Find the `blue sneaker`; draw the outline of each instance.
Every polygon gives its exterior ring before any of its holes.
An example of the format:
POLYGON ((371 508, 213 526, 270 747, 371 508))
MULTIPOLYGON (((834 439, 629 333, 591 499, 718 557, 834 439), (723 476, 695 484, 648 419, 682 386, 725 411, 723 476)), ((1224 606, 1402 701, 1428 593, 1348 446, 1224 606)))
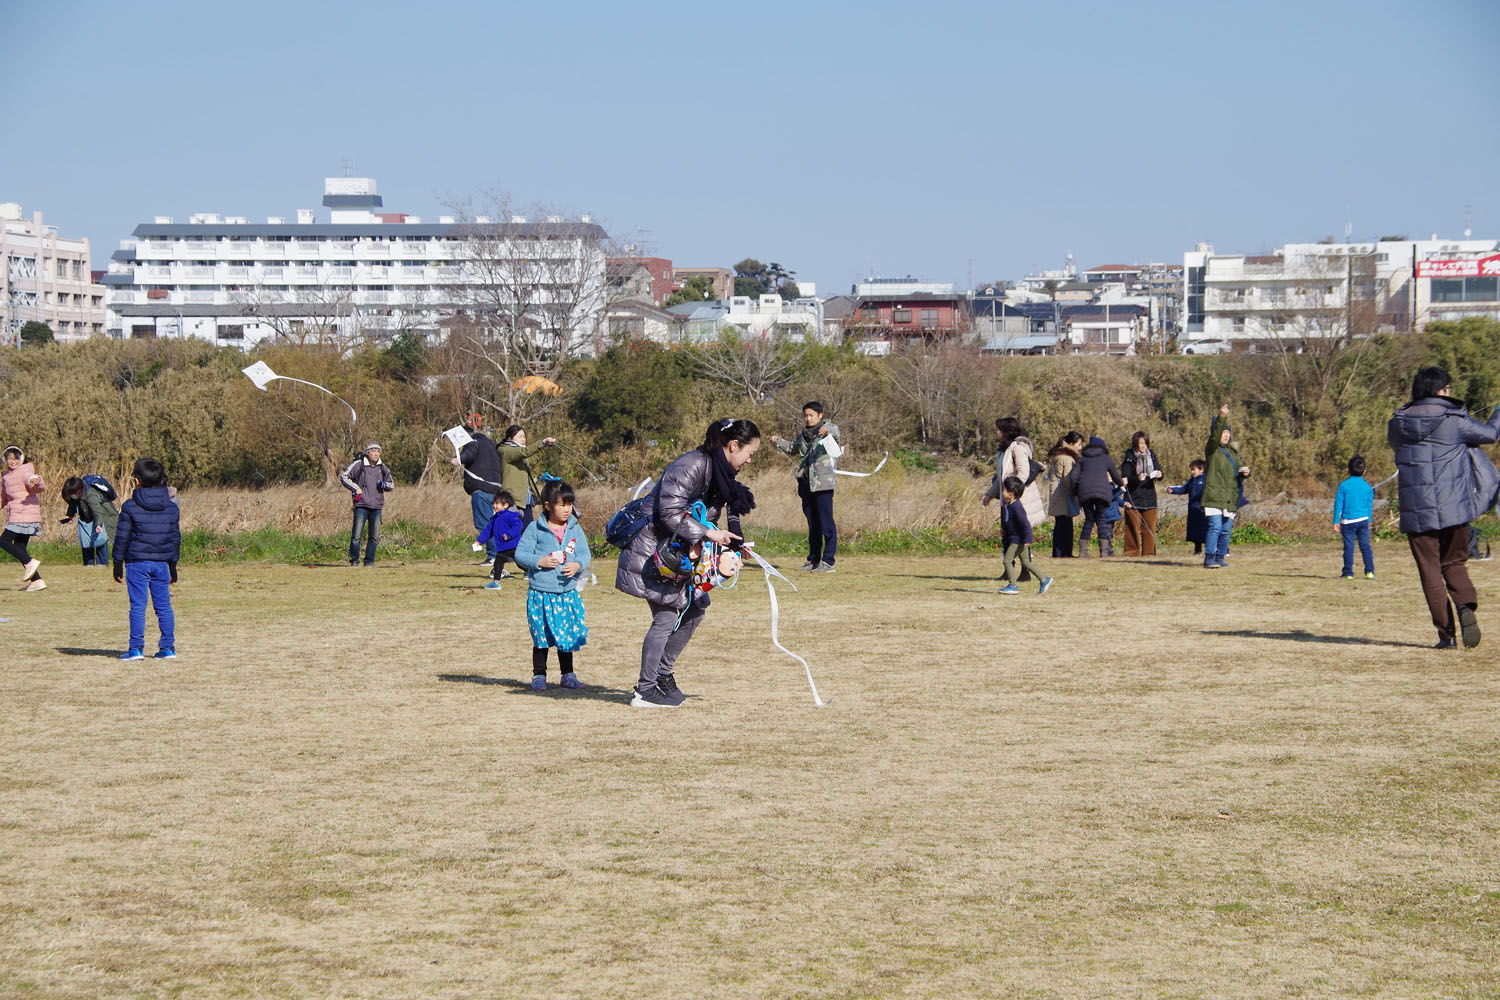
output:
POLYGON ((145 658, 142 650, 133 648, 118 657, 122 660, 142 660, 145 658))
POLYGON ((1008 584, 999 590, 999 593, 1003 595, 1016 595, 1020 593, 1019 588, 1013 584, 1008 584))
POLYGON ((1046 594, 1053 584, 1054 580, 1050 577, 1045 577, 1040 583, 1039 590, 1039 594, 1046 594))
POLYGON ((575 672, 567 672, 562 675, 560 684, 564 688, 574 690, 581 689, 584 685, 576 676, 575 672))
POLYGON ((497 580, 492 580, 484 585, 484 589, 488 590, 497 591, 502 589, 502 584, 497 580))
POLYGON ((533 691, 538 692, 547 691, 547 686, 545 675, 533 675, 530 686, 533 691))
POLYGON ((176 659, 175 649, 170 648, 160 650, 152 656, 157 659, 176 659))

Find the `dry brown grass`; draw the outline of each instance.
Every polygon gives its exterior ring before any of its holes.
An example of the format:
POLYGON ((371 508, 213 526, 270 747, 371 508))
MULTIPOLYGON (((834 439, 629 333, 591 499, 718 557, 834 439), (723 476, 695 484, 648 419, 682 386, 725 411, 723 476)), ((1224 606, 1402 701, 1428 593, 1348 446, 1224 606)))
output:
MULTIPOLYGON (((522 587, 486 594, 475 566, 440 562, 359 571, 272 566, 188 567, 177 595, 181 659, 121 664, 126 601, 98 571, 50 566, 46 593, 0 598, 7 657, 0 688, 0 997, 235 996, 340 997, 1479 997, 1500 994, 1497 692, 1492 654, 1433 651, 1409 557, 1380 545, 1380 581, 1338 584, 1333 545, 1242 550, 1229 571, 1205 574, 1187 560, 1053 562, 1061 583, 1048 596, 997 597, 995 559, 850 559, 783 598, 783 641, 807 655, 830 707, 814 708, 799 667, 767 643, 765 586, 756 578, 719 597, 679 672, 693 699, 679 712, 643 712, 624 705, 645 616, 642 604, 602 587, 586 595, 593 640, 579 658, 583 693, 529 693, 522 587)), ((1500 591, 1494 563, 1474 567, 1482 594, 1500 591)))

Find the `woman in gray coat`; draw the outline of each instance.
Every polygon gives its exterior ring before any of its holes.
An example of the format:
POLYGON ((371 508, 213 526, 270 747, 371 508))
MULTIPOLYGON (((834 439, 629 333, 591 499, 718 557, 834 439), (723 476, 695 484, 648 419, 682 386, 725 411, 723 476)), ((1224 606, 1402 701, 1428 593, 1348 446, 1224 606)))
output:
POLYGON ((1397 467, 1401 531, 1406 532, 1433 623, 1438 631, 1437 648, 1455 647, 1455 634, 1460 630, 1465 647, 1477 646, 1481 635, 1476 617, 1477 593, 1467 571, 1468 525, 1495 504, 1500 477, 1488 456, 1478 446, 1494 443, 1500 435, 1500 407, 1496 408, 1486 423, 1471 418, 1463 402, 1451 398, 1451 376, 1442 368, 1424 367, 1414 377, 1411 402, 1397 410, 1388 426, 1388 438, 1397 467), (1453 606, 1457 607, 1458 629, 1455 625, 1453 606))
POLYGON ((674 663, 698 626, 710 601, 707 594, 693 601, 691 579, 664 578, 657 571, 654 557, 659 545, 677 538, 688 548, 706 539, 734 549, 742 539, 738 518, 755 507, 753 494, 735 480, 740 470, 747 466, 760 444, 760 432, 752 420, 727 419, 711 422, 701 446, 669 463, 653 491, 655 515, 620 554, 615 586, 621 592, 646 600, 653 617, 643 642, 639 680, 631 703, 633 707, 678 707, 686 697, 675 684, 674 663), (728 528, 709 528, 688 514, 696 501, 702 501, 715 524, 727 507, 728 528))

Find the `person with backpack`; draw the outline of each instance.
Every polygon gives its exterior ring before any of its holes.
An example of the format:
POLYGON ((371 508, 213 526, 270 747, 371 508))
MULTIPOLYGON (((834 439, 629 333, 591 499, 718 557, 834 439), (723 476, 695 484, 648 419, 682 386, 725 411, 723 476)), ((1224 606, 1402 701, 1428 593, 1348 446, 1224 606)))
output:
POLYGON ((110 541, 116 537, 120 512, 115 503, 117 493, 107 479, 98 475, 87 475, 82 477, 70 477, 63 484, 61 495, 68 505, 61 524, 76 523, 83 565, 109 565, 110 541))
MULTIPOLYGON (((1015 476, 1024 486, 1020 499, 1029 523, 1035 525, 1045 520, 1046 510, 1037 478, 1045 467, 1035 459, 1035 450, 1019 420, 1014 417, 996 419, 995 425, 999 446, 996 461, 996 472, 982 497, 982 505, 988 506, 990 502, 1001 498, 1004 481, 1009 477, 1015 476)), ((1031 574, 1024 570, 1018 582, 1025 582, 1031 579, 1031 574)))
POLYGON ((739 519, 756 507, 753 493, 736 479, 761 446, 760 431, 754 422, 744 418, 714 420, 708 427, 701 447, 677 457, 665 470, 644 504, 633 501, 614 517, 606 531, 607 540, 621 548, 615 585, 623 593, 647 601, 652 620, 643 640, 639 678, 630 705, 642 708, 678 708, 686 698, 675 682, 675 663, 700 624, 711 599, 707 593, 696 595, 692 575, 677 572, 671 561, 702 546, 705 538, 733 552, 744 538, 739 519), (616 521, 629 521, 628 540, 616 531, 616 521), (700 505, 705 515, 701 520, 693 516, 693 508, 700 505), (715 527, 721 514, 727 514, 726 528, 715 527), (644 512, 638 517, 628 516, 637 509, 644 512))

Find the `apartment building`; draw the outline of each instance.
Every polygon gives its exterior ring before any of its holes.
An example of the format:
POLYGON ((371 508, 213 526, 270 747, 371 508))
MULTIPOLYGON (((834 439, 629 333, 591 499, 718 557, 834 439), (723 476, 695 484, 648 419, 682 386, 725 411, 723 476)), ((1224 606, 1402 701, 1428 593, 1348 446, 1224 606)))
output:
POLYGON ((167 216, 139 225, 114 255, 105 277, 108 333, 117 337, 191 336, 247 347, 269 338, 388 336, 406 329, 437 337, 440 326, 455 317, 494 317, 511 329, 528 328, 579 350, 593 350, 601 338, 606 289, 605 231, 588 217, 496 220, 482 215, 468 221, 441 215, 434 224, 412 214, 386 212, 374 178, 325 178, 323 206, 329 210, 328 221, 318 222, 314 209, 298 209, 294 222, 271 216, 262 225, 241 217, 198 214, 181 223, 167 216))
POLYGON ((1500 267, 1485 260, 1500 253, 1500 240, 1440 239, 1435 235, 1426 240, 1390 237, 1368 242, 1289 243, 1267 255, 1218 254, 1205 243, 1183 256, 1183 348, 1206 344, 1255 349, 1273 342, 1299 350, 1309 340, 1375 332, 1419 330, 1433 319, 1456 319, 1468 315, 1500 316, 1500 267))
POLYGON ((25 219, 20 203, 0 203, 0 343, 15 345, 20 328, 29 321, 45 322, 58 341, 74 341, 105 333, 105 289, 93 282, 90 267, 90 244, 88 239, 60 237, 56 227, 45 225, 40 211, 25 219))

